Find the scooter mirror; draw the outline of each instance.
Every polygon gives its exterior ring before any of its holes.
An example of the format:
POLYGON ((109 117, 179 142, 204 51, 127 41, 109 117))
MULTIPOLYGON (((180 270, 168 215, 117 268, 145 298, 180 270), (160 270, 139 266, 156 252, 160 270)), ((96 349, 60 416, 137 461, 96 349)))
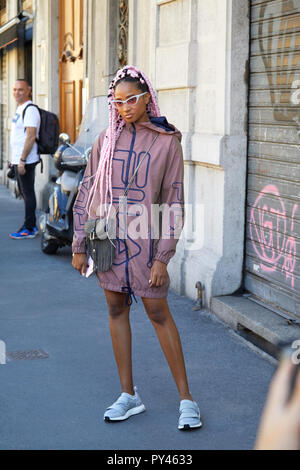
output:
POLYGON ((68 145, 70 144, 70 139, 69 135, 65 133, 61 133, 59 136, 59 139, 61 143, 68 145))
POLYGON ((84 158, 86 163, 88 162, 92 148, 93 147, 88 148, 84 153, 84 158))

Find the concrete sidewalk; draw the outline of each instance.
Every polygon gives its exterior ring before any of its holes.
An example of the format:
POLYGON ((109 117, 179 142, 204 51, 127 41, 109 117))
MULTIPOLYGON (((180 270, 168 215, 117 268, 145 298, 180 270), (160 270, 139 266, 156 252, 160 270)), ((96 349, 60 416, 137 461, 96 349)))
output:
POLYGON ((105 297, 95 278, 87 280, 82 278, 71 268, 71 248, 61 249, 56 256, 43 255, 40 248, 40 239, 15 241, 8 238, 8 232, 17 230, 23 221, 23 202, 13 198, 5 187, 0 186, 0 339, 6 344, 7 363, 0 366, 1 385, 0 392, 0 449, 151 449, 253 449, 257 428, 268 388, 275 366, 269 358, 252 347, 207 311, 196 312, 192 311, 193 301, 169 292, 169 303, 181 336, 191 392, 200 405, 204 428, 186 434, 177 430, 179 400, 175 385, 151 324, 145 313, 140 299, 132 308, 133 358, 135 383, 147 408, 147 412, 120 423, 104 423, 103 412, 120 394, 120 386, 111 346, 105 297), (37 351, 31 360, 19 352, 37 351))

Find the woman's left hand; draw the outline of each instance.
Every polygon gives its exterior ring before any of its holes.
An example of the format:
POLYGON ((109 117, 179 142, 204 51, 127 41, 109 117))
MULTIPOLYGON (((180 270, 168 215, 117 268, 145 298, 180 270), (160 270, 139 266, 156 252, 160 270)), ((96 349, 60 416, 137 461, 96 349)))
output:
POLYGON ((151 269, 150 274, 149 286, 152 287, 161 287, 167 280, 168 276, 167 269, 167 265, 164 263, 157 260, 155 260, 151 269))

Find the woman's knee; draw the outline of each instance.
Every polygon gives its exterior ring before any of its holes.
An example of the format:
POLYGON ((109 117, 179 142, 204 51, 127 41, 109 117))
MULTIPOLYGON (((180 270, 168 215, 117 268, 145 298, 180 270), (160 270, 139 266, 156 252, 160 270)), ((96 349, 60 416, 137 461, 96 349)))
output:
POLYGON ((146 302, 145 305, 146 311, 149 318, 153 324, 156 324, 161 326, 165 324, 168 319, 170 315, 170 313, 168 307, 164 304, 160 302, 146 302))
POLYGON ((109 292, 105 291, 107 302, 109 314, 112 320, 113 319, 117 319, 124 315, 125 315, 129 313, 129 308, 127 305, 125 300, 126 296, 122 294, 109 292))
POLYGON ((118 319, 124 315, 126 315, 129 313, 129 309, 128 306, 121 304, 108 304, 108 309, 110 318, 114 320, 117 319, 118 319))

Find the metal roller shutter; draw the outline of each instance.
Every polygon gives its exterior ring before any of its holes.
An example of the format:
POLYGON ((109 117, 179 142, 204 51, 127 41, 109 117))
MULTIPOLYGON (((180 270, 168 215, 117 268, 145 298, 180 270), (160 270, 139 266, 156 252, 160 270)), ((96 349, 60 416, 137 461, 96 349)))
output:
POLYGON ((251 0, 251 46, 250 69, 249 122, 248 171, 246 237, 245 268, 245 287, 254 297, 263 301, 276 311, 287 313, 292 317, 299 319, 300 315, 300 128, 300 0, 251 0))

